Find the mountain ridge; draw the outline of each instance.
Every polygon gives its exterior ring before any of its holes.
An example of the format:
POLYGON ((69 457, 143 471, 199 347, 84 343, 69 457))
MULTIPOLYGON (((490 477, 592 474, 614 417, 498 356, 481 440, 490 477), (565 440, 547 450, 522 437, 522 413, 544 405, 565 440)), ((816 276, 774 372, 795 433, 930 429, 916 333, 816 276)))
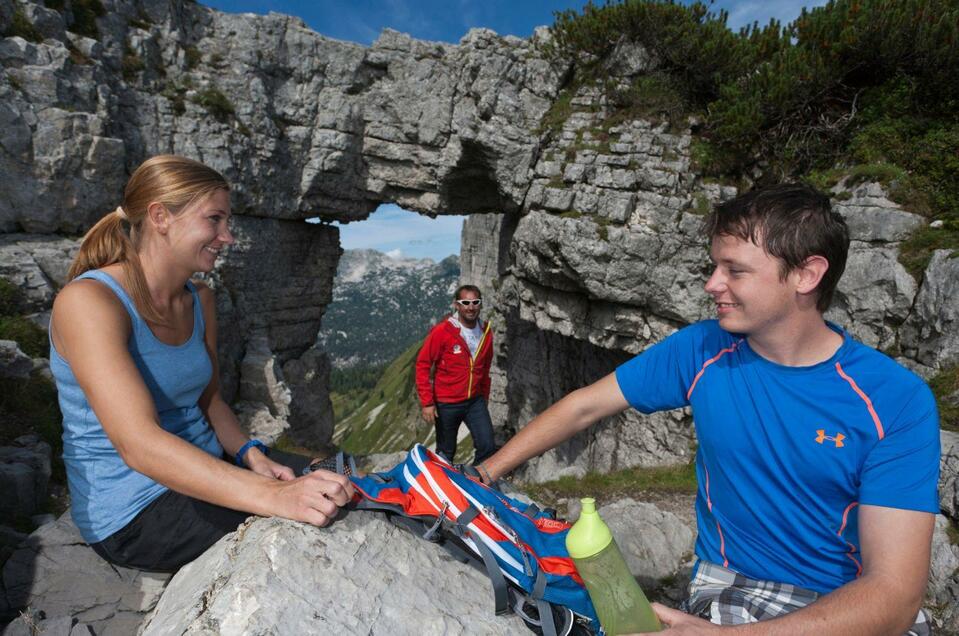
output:
POLYGON ((451 255, 435 263, 432 259, 400 257, 370 249, 345 250, 339 261, 333 287, 333 299, 324 315, 318 341, 329 354, 334 370, 384 365, 394 360, 414 343, 424 338, 431 325, 440 320, 447 311, 460 276, 459 256, 451 255))

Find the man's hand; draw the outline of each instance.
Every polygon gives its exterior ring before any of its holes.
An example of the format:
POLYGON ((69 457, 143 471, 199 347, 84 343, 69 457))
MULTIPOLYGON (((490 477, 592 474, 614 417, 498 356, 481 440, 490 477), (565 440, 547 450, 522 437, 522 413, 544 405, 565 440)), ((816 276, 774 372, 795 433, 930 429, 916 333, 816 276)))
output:
POLYGON ((436 417, 436 409, 435 405, 431 405, 422 407, 421 415, 425 422, 431 425, 435 425, 436 417))
POLYGON ((657 616, 665 628, 663 632, 672 632, 677 635, 689 635, 710 634, 720 629, 719 627, 712 624, 705 620, 678 610, 669 608, 658 603, 651 603, 652 607, 657 616))

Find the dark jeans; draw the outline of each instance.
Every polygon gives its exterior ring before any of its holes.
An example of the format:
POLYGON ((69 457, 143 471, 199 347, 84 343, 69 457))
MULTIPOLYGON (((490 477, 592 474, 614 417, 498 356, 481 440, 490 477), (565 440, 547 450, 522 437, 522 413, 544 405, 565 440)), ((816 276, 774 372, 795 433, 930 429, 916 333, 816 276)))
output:
MULTIPOLYGON (((200 555, 225 535, 237 529, 251 514, 219 506, 168 490, 136 515, 130 523, 104 540, 90 545, 98 555, 114 565, 152 572, 174 572, 200 555)), ((275 450, 269 452, 272 459, 291 468, 298 477, 309 462, 308 458, 275 450)))
POLYGON ((473 463, 478 464, 496 452, 491 420, 485 398, 478 396, 466 401, 455 403, 436 403, 436 451, 452 462, 456 451, 458 430, 461 423, 465 422, 471 434, 475 451, 473 463))

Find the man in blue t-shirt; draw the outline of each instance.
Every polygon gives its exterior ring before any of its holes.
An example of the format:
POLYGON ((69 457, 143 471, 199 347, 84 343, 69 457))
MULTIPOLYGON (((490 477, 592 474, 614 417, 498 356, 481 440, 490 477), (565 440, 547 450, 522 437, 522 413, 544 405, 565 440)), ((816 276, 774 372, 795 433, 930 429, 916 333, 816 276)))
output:
POLYGON ((934 397, 924 382, 886 356, 854 340, 847 332, 823 319, 846 263, 849 232, 827 197, 803 185, 784 185, 755 191, 717 206, 704 223, 715 269, 704 287, 715 303, 717 318, 683 328, 591 385, 573 392, 530 422, 500 451, 477 468, 488 482, 597 422, 631 406, 644 413, 691 405, 699 444, 696 457, 698 538, 687 613, 655 605, 659 617, 676 633, 711 631, 718 624, 764 623, 736 629, 767 634, 875 634, 930 633, 920 606, 927 581, 934 516, 938 511, 939 427, 934 397))

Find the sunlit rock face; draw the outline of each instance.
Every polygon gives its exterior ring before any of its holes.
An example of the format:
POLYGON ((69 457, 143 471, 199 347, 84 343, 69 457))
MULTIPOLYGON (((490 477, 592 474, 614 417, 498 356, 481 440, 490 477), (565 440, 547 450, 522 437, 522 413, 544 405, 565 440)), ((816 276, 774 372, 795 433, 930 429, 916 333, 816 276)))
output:
MULTIPOLYGON (((683 325, 712 315, 702 287, 709 270, 700 224, 709 206, 737 195, 736 187, 702 179, 691 160, 692 122, 665 122, 656 114, 611 122, 607 94, 587 86, 560 98, 570 66, 545 60, 538 46, 548 33, 525 40, 474 29, 457 44, 426 42, 387 29, 370 48, 322 37, 291 16, 225 14, 190 2, 108 2, 90 37, 73 33, 65 16, 38 3, 2 1, 2 16, 20 10, 44 38, 40 43, 13 36, 0 39, 0 230, 10 233, 0 248, 24 265, 11 274, 28 293, 40 318, 62 277, 59 273, 75 247, 50 233, 80 233, 118 203, 127 176, 145 157, 162 152, 182 153, 218 168, 231 183, 238 241, 207 278, 217 295, 224 393, 240 398, 244 358, 269 363, 274 383, 292 400, 285 410, 264 402, 274 428, 297 430, 311 420, 328 432, 329 402, 323 393, 329 361, 314 347, 340 252, 335 228, 303 220, 360 220, 385 201, 425 214, 472 214, 463 235, 462 280, 483 286, 498 345, 490 405, 501 442, 561 395, 595 379, 683 325)), ((956 363, 954 259, 938 253, 920 281, 909 275, 897 260, 900 243, 925 221, 889 200, 877 183, 834 188, 834 205, 850 225, 853 242, 845 274, 827 318, 926 375, 956 363)), ((692 437, 686 416, 676 413, 651 417, 626 415, 530 465, 525 475, 538 481, 553 474, 688 461, 692 437)), ((606 67, 614 83, 654 69, 656 60, 637 47, 621 47, 606 67)))

